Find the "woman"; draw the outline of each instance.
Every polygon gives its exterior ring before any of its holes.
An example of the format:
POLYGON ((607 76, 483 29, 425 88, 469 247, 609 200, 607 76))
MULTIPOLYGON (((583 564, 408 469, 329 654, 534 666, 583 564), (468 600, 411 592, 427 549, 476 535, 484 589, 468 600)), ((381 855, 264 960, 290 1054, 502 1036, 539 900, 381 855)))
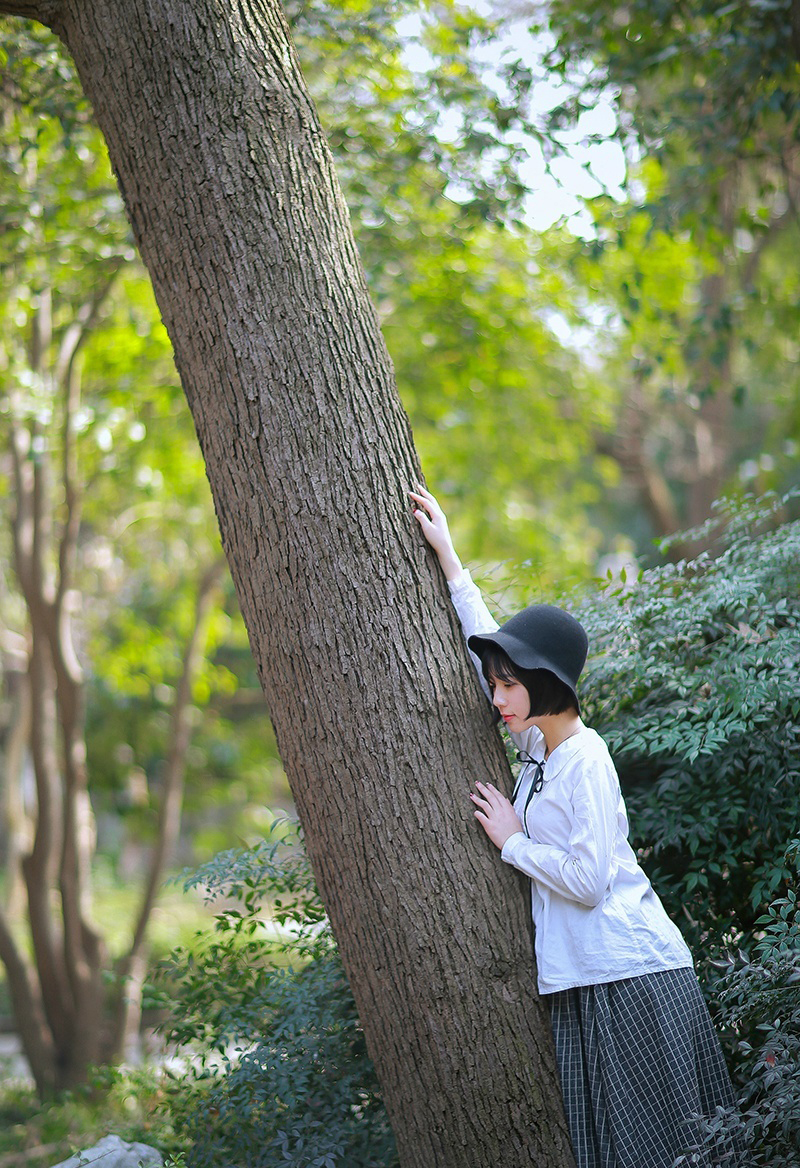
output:
MULTIPOLYGON (((480 663, 488 694, 518 748, 522 766, 512 801, 491 784, 476 782, 472 798, 476 818, 505 860, 531 878, 538 986, 550 1012, 568 1123, 579 1168, 670 1168, 696 1132, 696 1118, 733 1105, 733 1093, 724 1060, 682 936, 664 910, 628 841, 628 821, 615 769, 603 739, 581 721, 577 683, 587 655, 588 641, 581 624, 565 610, 548 605, 531 606, 498 627, 455 551, 444 514, 433 495, 420 486, 411 494, 417 519, 443 570, 470 649, 480 663)), ((737 1162, 731 1149, 729 1165, 737 1162)))

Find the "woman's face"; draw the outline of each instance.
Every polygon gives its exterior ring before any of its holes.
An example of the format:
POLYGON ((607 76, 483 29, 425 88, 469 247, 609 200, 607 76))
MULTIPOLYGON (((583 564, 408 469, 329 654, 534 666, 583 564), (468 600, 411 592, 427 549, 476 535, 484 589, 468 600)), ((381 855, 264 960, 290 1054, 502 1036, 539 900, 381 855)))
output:
POLYGON ((529 728, 534 724, 534 719, 530 715, 530 696, 526 687, 519 680, 493 677, 490 681, 493 704, 510 730, 517 733, 529 728))

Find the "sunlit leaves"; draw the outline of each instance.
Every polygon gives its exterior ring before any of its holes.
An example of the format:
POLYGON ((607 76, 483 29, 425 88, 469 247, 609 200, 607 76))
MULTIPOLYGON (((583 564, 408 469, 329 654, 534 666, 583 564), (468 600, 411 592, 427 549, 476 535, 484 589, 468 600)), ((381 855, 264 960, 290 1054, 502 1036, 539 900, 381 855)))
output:
POLYGON ((496 34, 497 24, 452 1, 374 3, 369 0, 346 0, 335 5, 287 3, 286 9, 303 69, 333 150, 357 233, 361 223, 377 226, 385 221, 414 223, 418 207, 436 203, 450 183, 459 188, 467 217, 504 220, 516 213, 523 190, 516 172, 518 148, 507 136, 507 130, 521 123, 522 84, 504 100, 490 83, 476 48, 496 34))
POLYGON ((527 233, 497 232, 490 227, 462 233, 455 229, 428 234, 423 247, 398 248, 380 285, 386 296, 378 301, 401 392, 409 410, 429 483, 449 505, 460 546, 467 558, 533 560, 544 578, 589 570, 593 543, 584 507, 599 487, 584 471, 593 426, 599 424, 603 408, 592 380, 583 370, 578 355, 562 343, 550 323, 561 312, 569 314, 569 289, 557 270, 565 261, 558 243, 545 247, 527 233), (556 568, 550 559, 553 543, 559 544, 560 562, 556 568))

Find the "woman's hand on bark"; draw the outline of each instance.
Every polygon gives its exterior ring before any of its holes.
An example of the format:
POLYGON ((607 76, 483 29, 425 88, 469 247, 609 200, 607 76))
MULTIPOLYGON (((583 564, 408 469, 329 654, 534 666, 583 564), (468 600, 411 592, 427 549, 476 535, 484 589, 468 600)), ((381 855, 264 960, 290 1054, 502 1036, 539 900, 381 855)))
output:
POLYGON ((489 837, 496 846, 502 849, 508 838, 524 829, 521 822, 509 799, 491 784, 475 783, 477 793, 471 791, 470 798, 475 806, 475 815, 489 837))
POLYGON ((453 580, 460 576, 463 570, 461 562, 455 551, 445 514, 435 497, 421 485, 417 485, 415 491, 408 492, 410 497, 416 505, 413 514, 419 524, 425 538, 436 554, 447 579, 453 580))

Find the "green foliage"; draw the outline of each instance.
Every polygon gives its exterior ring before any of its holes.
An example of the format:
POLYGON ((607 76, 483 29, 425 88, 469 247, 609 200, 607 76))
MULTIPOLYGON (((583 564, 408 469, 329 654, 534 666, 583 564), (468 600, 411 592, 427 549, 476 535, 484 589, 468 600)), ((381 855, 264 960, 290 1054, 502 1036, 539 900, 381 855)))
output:
POLYGON ((289 829, 283 838, 273 838, 251 849, 223 853, 186 880, 186 889, 202 887, 209 901, 221 902, 213 935, 199 934, 193 949, 175 951, 165 973, 172 1014, 164 1032, 186 1061, 186 1069, 175 1076, 169 1094, 173 1122, 189 1145, 187 1168, 225 1168, 229 1165, 270 1168, 278 1164, 303 1168, 391 1168, 396 1162, 392 1137, 353 1002, 307 860, 295 833, 289 829))
POLYGON ((64 1159, 76 1148, 91 1148, 111 1131, 126 1142, 140 1142, 157 1148, 165 1153, 180 1154, 180 1146, 171 1127, 165 1100, 160 1072, 144 1067, 119 1069, 106 1068, 94 1071, 85 1088, 65 1094, 57 1100, 43 1103, 38 1099, 32 1086, 16 1082, 12 1076, 4 1074, 0 1095, 0 1157, 5 1163, 41 1165, 64 1159), (51 1149, 46 1159, 36 1153, 43 1147, 51 1149))
POLYGON ((599 542, 597 525, 587 520, 587 507, 601 499, 608 484, 608 463, 593 467, 593 434, 610 420, 599 384, 553 326, 554 317, 570 316, 572 289, 564 275, 570 243, 557 232, 545 243, 520 220, 521 185, 517 168, 525 156, 518 132, 525 123, 527 81, 521 72, 506 78, 501 97, 483 51, 503 33, 501 24, 453 2, 383 4, 350 0, 345 4, 289 4, 287 10, 302 66, 328 135, 351 214, 355 235, 426 475, 454 509, 459 546, 472 560, 530 560, 548 581, 564 575, 585 579, 599 542), (558 538, 558 565, 551 548, 558 538))
POLYGON ((546 63, 577 86, 575 96, 552 112, 555 126, 572 120, 610 86, 620 87, 635 113, 637 128, 651 147, 673 157, 682 168, 687 201, 708 196, 708 190, 737 157, 757 159, 766 186, 778 179, 762 164, 765 142, 786 150, 797 137, 798 60, 800 56, 800 29, 793 0, 758 0, 754 3, 720 0, 698 0, 689 7, 680 0, 636 0, 615 10, 611 20, 603 0, 579 0, 550 8, 550 28, 556 40, 546 63), (593 61, 594 69, 581 68, 587 60, 593 61))
POLYGON ((749 491, 786 490, 797 484, 798 394, 796 347, 798 300, 793 274, 800 242, 794 206, 793 160, 797 154, 800 36, 796 5, 789 0, 758 2, 639 0, 610 8, 599 0, 568 0, 535 9, 535 31, 546 48, 543 64, 559 97, 543 115, 542 135, 559 154, 572 142, 593 140, 581 131, 599 105, 613 112, 609 134, 627 157, 627 202, 599 196, 588 203, 594 225, 580 280, 594 309, 597 343, 604 356, 601 374, 622 398, 616 426, 600 441, 619 461, 629 490, 616 494, 619 526, 633 533, 641 554, 649 518, 656 536, 703 522, 710 500, 746 484, 749 491), (677 268, 661 274, 665 238, 675 242, 677 268))
POLYGON ((602 538, 587 517, 587 509, 600 501, 614 472, 594 457, 595 432, 612 423, 609 395, 572 349, 560 342, 551 324, 554 315, 570 316, 573 291, 563 274, 570 247, 560 239, 536 240, 529 234, 484 227, 460 234, 449 216, 443 215, 422 249, 417 242, 394 251, 391 282, 384 273, 378 287, 382 325, 426 474, 452 516, 457 546, 470 561, 530 560, 543 580, 585 579, 602 538))
MULTIPOLYGON (((767 913, 756 922, 758 930, 752 960, 743 952, 728 957, 723 974, 713 989, 719 1024, 733 1041, 736 1057, 735 1080, 739 1087, 737 1110, 732 1116, 717 1116, 705 1125, 704 1148, 721 1148, 731 1130, 737 1133, 746 1151, 748 1168, 796 1168, 800 1136, 800 914, 797 902, 797 890, 800 877, 800 839, 793 839, 784 858, 792 886, 769 906, 767 913)), ((678 1163, 692 1164, 691 1157, 678 1163)))
POLYGON ((517 214, 523 190, 517 166, 523 154, 508 132, 523 124, 524 86, 509 84, 501 97, 489 79, 490 70, 479 51, 501 33, 501 23, 481 15, 474 7, 447 0, 313 0, 309 3, 289 0, 285 8, 304 73, 328 137, 359 238, 375 235, 398 239, 417 229, 431 207, 441 206, 445 193, 458 197, 461 228, 487 220, 505 222, 517 214))
POLYGON ((631 813, 633 841, 667 908, 700 953, 719 947, 725 938, 751 937, 758 920, 791 878, 782 857, 800 816, 800 701, 796 681, 800 647, 800 521, 775 526, 794 500, 774 499, 719 507, 718 555, 644 572, 635 582, 611 585, 585 607, 584 618, 594 650, 585 679, 587 716, 608 742, 616 761, 631 813))

